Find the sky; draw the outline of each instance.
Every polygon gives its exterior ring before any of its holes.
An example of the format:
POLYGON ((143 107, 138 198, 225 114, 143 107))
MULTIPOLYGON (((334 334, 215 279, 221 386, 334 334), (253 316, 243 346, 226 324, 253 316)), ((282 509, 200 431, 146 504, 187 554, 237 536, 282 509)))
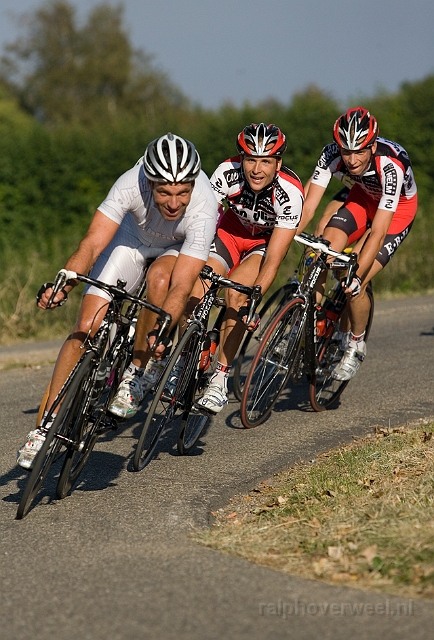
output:
MULTIPOLYGON (((374 96, 379 90, 395 93, 403 82, 420 80, 434 72, 434 0, 271 0, 132 0, 106 0, 107 4, 124 6, 124 23, 134 47, 154 56, 155 63, 193 102, 214 110, 229 102, 238 107, 247 102, 254 104, 272 98, 289 105, 293 96, 314 84, 339 102, 343 110, 354 105, 360 98, 374 96)), ((41 0, 0 0, 0 51, 21 33, 15 17, 35 10, 45 3, 41 0)), ((68 0, 76 9, 78 19, 84 20, 91 8, 103 4, 103 0, 68 0)))

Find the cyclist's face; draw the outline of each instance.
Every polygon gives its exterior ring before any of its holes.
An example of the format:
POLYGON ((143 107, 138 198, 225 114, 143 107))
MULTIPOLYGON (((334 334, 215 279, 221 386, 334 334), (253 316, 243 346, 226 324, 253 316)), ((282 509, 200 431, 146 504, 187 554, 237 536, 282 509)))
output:
POLYGON ((151 186, 155 204, 164 220, 173 221, 178 220, 184 213, 190 201, 194 186, 194 182, 182 184, 164 184, 152 183, 151 186))
POLYGON ((280 168, 282 161, 283 160, 272 157, 252 156, 243 156, 243 169, 245 177, 250 186, 253 191, 258 192, 268 186, 273 180, 276 173, 280 168))
POLYGON ((362 175, 367 169, 370 163, 372 156, 376 149, 376 143, 371 148, 354 151, 343 149, 341 149, 341 157, 348 170, 351 175, 358 176, 362 175))

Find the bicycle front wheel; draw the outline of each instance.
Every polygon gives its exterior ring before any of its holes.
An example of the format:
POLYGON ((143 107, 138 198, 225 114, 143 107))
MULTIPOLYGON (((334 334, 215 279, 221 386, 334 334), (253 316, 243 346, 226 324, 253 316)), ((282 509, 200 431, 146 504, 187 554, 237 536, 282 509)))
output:
POLYGON ((70 443, 67 447, 65 458, 56 489, 57 498, 62 499, 67 495, 76 482, 92 451, 97 440, 96 417, 92 415, 91 396, 94 387, 93 374, 95 368, 94 355, 91 351, 88 357, 82 361, 66 394, 63 402, 66 406, 65 422, 69 423, 70 443))
MULTIPOLYGON (((320 412, 332 407, 339 399, 350 380, 341 381, 333 378, 333 372, 337 365, 343 357, 344 353, 339 336, 340 320, 342 317, 342 312, 335 324, 331 333, 319 343, 318 364, 315 374, 310 381, 309 393, 311 406, 315 411, 320 412)), ((365 331, 365 342, 368 338, 373 318, 374 308, 374 301, 372 288, 368 286, 367 292, 370 302, 370 310, 368 320, 365 331)))
POLYGON ((270 322, 278 308, 287 302, 290 297, 294 295, 295 287, 292 282, 283 286, 274 292, 263 305, 259 311, 261 322, 259 330, 253 333, 247 331, 243 340, 235 363, 232 381, 233 393, 237 400, 241 402, 244 384, 257 349, 267 329, 270 322))
POLYGON ((274 316, 263 336, 245 381, 240 409, 241 421, 246 428, 255 427, 266 420, 284 387, 289 376, 300 349, 301 339, 303 333, 305 304, 301 298, 295 298, 282 307, 274 316))
POLYGON ((62 446, 66 446, 70 442, 71 424, 69 411, 71 404, 65 400, 78 392, 75 382, 76 374, 83 366, 88 366, 93 356, 93 352, 85 353, 79 362, 62 390, 56 400, 55 404, 59 409, 48 432, 44 443, 36 457, 31 471, 17 511, 17 519, 22 519, 27 514, 53 463, 59 457, 62 446))
POLYGON ((150 461, 160 438, 169 426, 181 418, 189 415, 193 399, 191 386, 197 384, 193 377, 197 371, 197 357, 193 363, 194 355, 198 356, 198 346, 202 337, 202 331, 198 324, 192 323, 182 335, 168 361, 165 369, 155 390, 155 395, 150 407, 138 442, 133 460, 133 467, 136 472, 142 470, 150 461), (165 387, 176 366, 182 364, 181 374, 175 384, 171 386, 170 395, 165 387))

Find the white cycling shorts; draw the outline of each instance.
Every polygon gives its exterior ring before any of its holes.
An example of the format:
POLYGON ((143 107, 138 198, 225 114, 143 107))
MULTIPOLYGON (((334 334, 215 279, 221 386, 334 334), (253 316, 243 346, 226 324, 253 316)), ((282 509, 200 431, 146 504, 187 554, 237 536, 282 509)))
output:
MULTIPOLYGON (((171 255, 177 257, 183 243, 175 244, 169 247, 150 247, 145 245, 130 231, 126 225, 121 225, 112 241, 101 254, 97 260, 90 274, 92 278, 100 280, 107 284, 115 285, 119 279, 126 281, 126 290, 130 293, 134 292, 141 283, 147 260, 159 257, 163 255, 171 255)), ((92 285, 87 285, 83 294, 95 295, 110 301, 110 295, 97 287, 92 285)))

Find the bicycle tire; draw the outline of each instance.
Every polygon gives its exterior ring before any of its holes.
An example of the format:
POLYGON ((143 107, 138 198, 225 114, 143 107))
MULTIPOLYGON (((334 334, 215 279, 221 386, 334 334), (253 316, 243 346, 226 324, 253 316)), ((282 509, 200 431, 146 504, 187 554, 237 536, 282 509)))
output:
POLYGON ((305 320, 305 304, 301 298, 294 298, 281 308, 274 316, 265 333, 253 359, 244 387, 240 408, 241 421, 246 428, 252 428, 264 422, 270 414, 277 400, 287 381, 300 350, 305 320))
MULTIPOLYGON (((207 375, 203 373, 199 373, 199 377, 194 387, 194 391, 190 388, 191 398, 181 418, 181 425, 178 435, 177 446, 177 450, 180 455, 187 455, 194 447, 210 419, 210 415, 199 408, 195 403, 197 399, 201 396, 206 388, 209 376, 212 375, 210 371, 207 375)), ((188 366, 190 372, 187 371, 185 377, 186 381, 192 380, 197 368, 197 357, 194 355, 198 353, 195 345, 192 345, 190 363, 188 366)), ((187 389, 180 388, 180 394, 187 393, 187 389)))
POLYGON ((90 396, 93 388, 92 375, 97 365, 90 356, 82 362, 75 374, 73 382, 65 395, 63 402, 68 405, 68 412, 67 416, 70 426, 70 438, 76 445, 67 447, 64 461, 56 489, 56 497, 63 500, 76 482, 88 459, 95 445, 98 435, 96 431, 96 422, 90 420, 89 408, 90 396))
MULTIPOLYGON (((179 381, 174 396, 169 400, 163 393, 166 384, 183 350, 191 353, 190 346, 187 350, 188 344, 193 340, 195 345, 202 339, 202 330, 199 324, 193 322, 182 335, 171 355, 155 390, 154 397, 150 407, 138 441, 133 459, 133 469, 140 472, 150 461, 160 438, 168 426, 179 419, 186 411, 190 411, 192 402, 188 398, 188 381, 184 375, 179 381), (179 395, 183 389, 187 394, 183 397, 179 395)), ((188 366, 183 369, 190 371, 188 366)))
POLYGON ((98 438, 100 426, 105 419, 109 407, 118 387, 127 363, 130 357, 130 341, 126 332, 117 336, 104 358, 107 368, 107 376, 99 393, 95 396, 95 386, 92 375, 100 362, 91 362, 87 369, 84 368, 76 373, 77 378, 83 381, 83 384, 78 383, 77 392, 82 395, 74 401, 78 413, 74 431, 71 437, 75 442, 80 442, 80 448, 68 447, 56 490, 56 495, 59 499, 63 499, 76 483, 95 445, 98 438), (90 382, 89 386, 85 387, 86 377, 90 382), (92 399, 87 402, 90 395, 92 399))
POLYGON ((258 312, 261 319, 260 329, 255 332, 247 332, 243 340, 235 363, 232 380, 232 390, 236 399, 241 402, 242 397, 243 387, 255 353, 270 322, 277 309, 287 302, 288 299, 293 296, 295 292, 295 288, 293 283, 289 283, 282 286, 271 295, 258 312))
MULTIPOLYGON (((23 519, 28 512, 52 465, 59 455, 60 450, 63 445, 62 439, 58 438, 53 442, 55 436, 61 436, 68 437, 68 424, 64 419, 67 409, 67 404, 62 401, 65 397, 74 381, 74 375, 71 375, 65 386, 61 391, 58 397, 59 410, 46 436, 46 439, 36 457, 17 510, 16 519, 23 519)), ((88 353, 83 355, 79 362, 76 366, 73 373, 77 370, 83 360, 86 360, 94 354, 88 353)))
MULTIPOLYGON (((341 381, 335 380, 332 376, 332 372, 343 357, 344 353, 340 348, 340 343, 334 337, 335 332, 338 327, 342 313, 341 313, 330 335, 319 343, 318 364, 317 370, 310 380, 309 393, 309 397, 312 408, 317 412, 321 412, 334 406, 347 386, 350 380, 341 381)), ((368 338, 372 323, 374 310, 374 299, 372 289, 368 284, 367 292, 371 305, 368 320, 365 331, 365 342, 368 338)))

